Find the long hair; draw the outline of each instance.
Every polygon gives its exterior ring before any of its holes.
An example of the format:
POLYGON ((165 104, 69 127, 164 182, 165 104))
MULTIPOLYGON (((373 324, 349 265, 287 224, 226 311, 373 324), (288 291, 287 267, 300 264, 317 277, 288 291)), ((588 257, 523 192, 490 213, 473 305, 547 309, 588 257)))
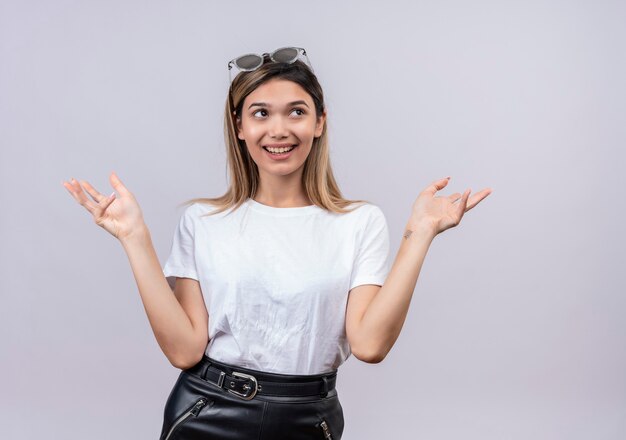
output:
MULTIPOLYGON (((219 213, 232 207, 239 208, 247 199, 255 197, 259 184, 259 176, 258 167, 249 154, 245 142, 237 137, 236 124, 236 117, 241 117, 243 103, 246 97, 264 82, 276 78, 292 81, 301 86, 313 99, 317 118, 321 116, 325 108, 323 92, 316 76, 300 59, 291 64, 275 63, 265 56, 263 65, 256 70, 240 72, 231 83, 224 112, 224 131, 230 184, 226 192, 221 196, 213 198, 193 198, 179 205, 190 205, 197 202, 213 205, 218 208, 208 213, 208 215, 219 213)), ((366 200, 351 200, 343 198, 332 171, 329 154, 327 127, 326 120, 321 135, 313 140, 312 147, 304 164, 302 182, 306 195, 316 205, 329 211, 342 214, 353 211, 345 207, 355 203, 370 203, 366 200)))

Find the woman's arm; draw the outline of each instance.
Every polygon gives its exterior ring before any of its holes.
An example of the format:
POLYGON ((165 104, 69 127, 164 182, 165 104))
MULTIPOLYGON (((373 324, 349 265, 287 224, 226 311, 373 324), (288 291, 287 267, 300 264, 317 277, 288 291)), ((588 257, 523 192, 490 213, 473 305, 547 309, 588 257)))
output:
POLYGON ((198 305, 204 305, 197 281, 190 279, 188 284, 176 282, 176 295, 174 295, 163 273, 157 256, 153 246, 148 228, 144 226, 130 236, 120 240, 129 260, 149 322, 160 347, 172 365, 181 369, 185 369, 193 365, 200 360, 208 342, 207 313, 205 307, 201 309, 198 305), (189 310, 186 312, 181 303, 186 304, 189 310), (182 286, 186 286, 184 292, 182 286))
POLYGON ((346 320, 346 330, 350 345, 356 357, 370 363, 378 363, 384 359, 395 343, 403 326, 422 265, 431 243, 438 234, 459 224, 464 214, 493 192, 489 187, 469 197, 471 190, 466 190, 463 194, 455 193, 446 197, 434 195, 447 185, 449 178, 437 180, 422 192, 414 204, 411 217, 407 223, 403 239, 393 264, 383 286, 363 285, 352 289, 349 296, 346 320))
POLYGON ((352 350, 356 357, 368 363, 378 363, 384 359, 397 340, 406 318, 410 303, 423 262, 431 243, 436 235, 431 228, 418 226, 412 227, 407 226, 407 230, 401 244, 393 264, 383 286, 367 285, 358 286, 351 290, 348 304, 346 329, 352 350))
POLYGON ((202 358, 208 339, 208 316, 198 281, 191 279, 178 279, 173 294, 162 271, 138 202, 134 196, 121 181, 114 171, 109 176, 110 183, 119 195, 114 192, 106 197, 85 180, 79 182, 73 178, 68 182, 62 181, 63 185, 77 202, 87 210, 93 217, 94 222, 119 240, 128 256, 150 324, 161 348, 172 365, 182 369, 193 365, 202 358))

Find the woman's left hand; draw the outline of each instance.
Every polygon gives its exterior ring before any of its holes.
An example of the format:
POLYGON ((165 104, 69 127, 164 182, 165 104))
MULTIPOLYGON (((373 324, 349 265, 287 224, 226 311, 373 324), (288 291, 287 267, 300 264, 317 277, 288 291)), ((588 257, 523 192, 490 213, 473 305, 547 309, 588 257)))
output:
POLYGON ((471 189, 466 190, 463 194, 455 193, 449 196, 436 196, 436 192, 446 187, 450 178, 444 178, 434 182, 421 192, 413 205, 412 212, 407 228, 425 226, 432 229, 435 236, 446 230, 459 224, 465 212, 469 211, 493 191, 489 188, 484 189, 469 198, 471 189))

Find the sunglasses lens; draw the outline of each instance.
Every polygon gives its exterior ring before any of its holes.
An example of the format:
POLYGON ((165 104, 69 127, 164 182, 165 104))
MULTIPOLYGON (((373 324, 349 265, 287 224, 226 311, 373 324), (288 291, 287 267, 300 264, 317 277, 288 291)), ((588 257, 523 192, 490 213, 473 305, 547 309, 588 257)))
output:
POLYGON ((249 55, 245 55, 236 59, 235 63, 238 69, 243 70, 252 70, 258 68, 262 63, 262 58, 257 55, 251 54, 249 55))
POLYGON ((294 62, 297 58, 299 53, 297 49, 293 48, 284 48, 275 52, 272 56, 274 60, 279 63, 290 63, 294 62))

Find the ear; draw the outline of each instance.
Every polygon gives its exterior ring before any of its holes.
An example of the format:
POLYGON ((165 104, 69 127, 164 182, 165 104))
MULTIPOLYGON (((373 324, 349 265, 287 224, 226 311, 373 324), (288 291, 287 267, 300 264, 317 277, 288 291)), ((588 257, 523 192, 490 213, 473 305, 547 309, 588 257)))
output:
POLYGON ((327 115, 327 114, 325 109, 322 114, 317 120, 315 129, 315 133, 314 137, 317 138, 321 136, 325 123, 327 115))
POLYGON ((235 121, 236 125, 236 127, 237 135, 240 140, 244 140, 242 133, 241 123, 242 124, 241 118, 237 117, 236 115, 236 111, 233 111, 233 117, 235 121))

